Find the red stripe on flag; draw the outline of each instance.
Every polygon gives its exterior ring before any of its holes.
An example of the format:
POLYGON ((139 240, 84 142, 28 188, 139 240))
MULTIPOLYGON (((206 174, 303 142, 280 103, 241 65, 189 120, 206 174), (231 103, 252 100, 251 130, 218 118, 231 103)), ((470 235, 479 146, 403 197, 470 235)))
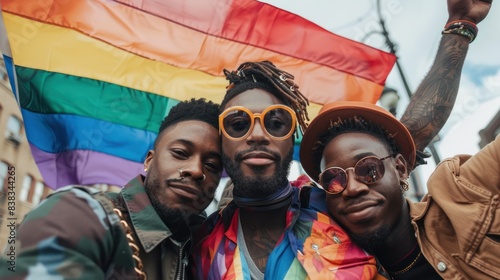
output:
POLYGON ((297 15, 264 3, 253 0, 213 1, 185 0, 153 1, 135 0, 115 0, 122 3, 208 34, 276 52, 322 65, 364 78, 382 85, 395 62, 395 56, 371 47, 334 34, 315 24, 297 15))

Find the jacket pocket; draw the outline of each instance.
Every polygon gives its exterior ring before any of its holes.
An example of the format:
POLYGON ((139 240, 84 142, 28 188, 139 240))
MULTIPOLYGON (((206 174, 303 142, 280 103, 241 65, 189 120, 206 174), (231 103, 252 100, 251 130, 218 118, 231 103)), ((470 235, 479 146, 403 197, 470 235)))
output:
POLYGON ((486 274, 494 279, 500 279, 500 269, 498 265, 500 262, 500 208, 498 208, 498 203, 495 203, 497 199, 493 199, 491 214, 491 223, 486 233, 480 241, 479 246, 473 251, 470 254, 469 264, 486 274))

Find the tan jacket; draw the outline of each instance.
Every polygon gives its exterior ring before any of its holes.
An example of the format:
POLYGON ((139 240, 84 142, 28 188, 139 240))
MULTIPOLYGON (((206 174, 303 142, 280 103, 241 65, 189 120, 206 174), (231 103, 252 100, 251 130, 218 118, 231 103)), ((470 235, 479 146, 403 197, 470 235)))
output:
POLYGON ((411 217, 422 252, 429 262, 444 279, 500 279, 500 136, 474 156, 459 155, 441 162, 430 178, 428 184, 429 192, 420 203, 409 202, 411 217))

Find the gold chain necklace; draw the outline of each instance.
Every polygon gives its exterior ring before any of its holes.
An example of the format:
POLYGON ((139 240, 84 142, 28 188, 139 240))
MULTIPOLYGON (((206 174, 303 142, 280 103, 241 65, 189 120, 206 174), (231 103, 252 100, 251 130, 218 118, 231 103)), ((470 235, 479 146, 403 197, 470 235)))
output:
POLYGON ((403 269, 396 272, 390 272, 390 274, 395 275, 399 275, 404 273, 411 269, 415 264, 421 255, 421 250, 416 257, 408 266, 403 269))
POLYGON ((120 219, 120 223, 124 229, 128 243, 132 251, 132 256, 135 261, 136 265, 134 269, 135 271, 138 275, 138 279, 141 280, 146 280, 147 276, 143 270, 143 265, 142 261, 139 256, 139 248, 136 243, 135 239, 133 237, 133 233, 128 223, 123 216, 122 212, 118 209, 113 207, 113 211, 118 215, 120 219))

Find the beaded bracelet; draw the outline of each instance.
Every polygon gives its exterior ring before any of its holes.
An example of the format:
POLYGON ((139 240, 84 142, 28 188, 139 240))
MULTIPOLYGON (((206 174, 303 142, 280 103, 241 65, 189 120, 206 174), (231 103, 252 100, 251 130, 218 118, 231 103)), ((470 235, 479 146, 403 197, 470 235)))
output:
POLYGON ((444 28, 445 30, 449 28, 454 25, 467 25, 467 27, 473 29, 470 31, 473 31, 476 35, 478 31, 477 25, 474 22, 466 20, 454 20, 456 21, 452 21, 446 24, 444 28))
POLYGON ((473 42, 476 37, 478 33, 478 29, 475 23, 465 20, 458 20, 450 22, 449 23, 445 25, 444 29, 441 34, 456 34, 464 36, 469 38, 471 44, 471 42, 473 42))

